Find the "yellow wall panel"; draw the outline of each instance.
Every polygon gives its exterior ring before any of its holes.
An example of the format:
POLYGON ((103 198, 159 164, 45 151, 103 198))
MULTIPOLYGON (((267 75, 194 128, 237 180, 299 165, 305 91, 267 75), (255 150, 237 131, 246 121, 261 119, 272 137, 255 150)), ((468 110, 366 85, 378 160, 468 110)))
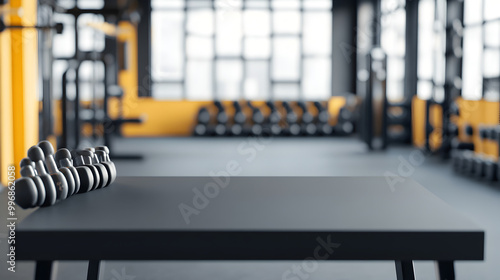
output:
MULTIPOLYGON (((11 35, 9 30, 0 33, 0 133, 0 181, 2 185, 6 186, 8 182, 7 179, 7 167, 14 163, 13 127, 12 96, 11 57, 11 35)), ((7 20, 6 24, 9 24, 8 19, 7 20)), ((9 7, 7 4, 5 8, 9 7)))
POLYGON ((429 136, 429 146, 432 151, 436 151, 442 146, 443 134, 443 109, 441 105, 437 104, 432 104, 429 108, 429 121, 433 129, 429 136))
MULTIPOLYGON (((499 124, 499 112, 500 106, 499 102, 494 102, 482 100, 481 103, 482 111, 481 122, 483 126, 488 127, 494 126, 499 124)), ((481 142, 481 146, 476 149, 476 152, 489 156, 493 158, 498 158, 498 146, 497 141, 485 140, 481 142)))
MULTIPOLYGON (((22 158, 26 156, 27 149, 38 141, 38 93, 37 89, 38 81, 37 35, 36 30, 30 29, 15 29, 11 31, 11 49, 12 97, 13 119, 14 153, 14 162, 19 169, 18 164, 22 158)), ((15 15, 10 16, 10 22, 15 25, 22 25, 31 26, 36 24, 37 10, 37 0, 12 0, 10 3, 12 8, 22 8, 22 17, 15 15)))
POLYGON ((417 96, 414 96, 412 100, 412 129, 413 145, 421 148, 425 146, 426 140, 425 132, 426 112, 426 101, 418 98, 417 96))

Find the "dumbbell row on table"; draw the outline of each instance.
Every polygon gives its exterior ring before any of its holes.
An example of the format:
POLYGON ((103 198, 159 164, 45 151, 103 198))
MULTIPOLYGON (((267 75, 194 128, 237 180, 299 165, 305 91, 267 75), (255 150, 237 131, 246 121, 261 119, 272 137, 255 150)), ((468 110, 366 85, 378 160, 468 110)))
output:
POLYGON ((25 158, 20 162, 22 178, 16 180, 16 195, 15 200, 17 204, 23 208, 30 208, 39 206, 43 207, 50 206, 74 194, 87 192, 98 188, 102 188, 110 185, 116 178, 116 168, 114 164, 109 158, 109 150, 106 146, 102 146, 85 150, 79 150, 71 152, 66 149, 62 149, 58 150, 54 158, 54 150, 50 142, 42 141, 38 145, 31 147, 28 151, 28 158, 25 158), (75 165, 72 164, 74 159, 75 165))

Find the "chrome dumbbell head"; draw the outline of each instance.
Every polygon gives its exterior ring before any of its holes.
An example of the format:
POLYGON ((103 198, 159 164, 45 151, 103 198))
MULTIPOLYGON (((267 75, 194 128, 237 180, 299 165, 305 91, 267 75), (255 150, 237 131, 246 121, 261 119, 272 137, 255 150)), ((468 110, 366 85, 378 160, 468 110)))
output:
POLYGON ((66 180, 64 176, 60 173, 55 173, 49 174, 45 168, 45 156, 43 150, 37 146, 32 146, 28 151, 28 155, 31 160, 35 162, 36 168, 40 176, 44 174, 48 175, 51 177, 56 189, 56 201, 64 200, 67 196, 68 190, 68 185, 66 180))
POLYGON ((101 178, 99 174, 99 172, 96 167, 91 164, 91 152, 86 150, 73 150, 72 153, 73 159, 76 166, 83 166, 87 167, 91 170, 93 177, 93 183, 94 183, 91 189, 89 190, 93 190, 97 188, 101 185, 101 178))
POLYGON ((44 154, 45 158, 45 164, 47 168, 49 173, 52 177, 55 174, 60 177, 63 176, 67 184, 67 190, 66 195, 60 199, 64 199, 71 195, 75 192, 75 180, 71 172, 67 169, 63 169, 59 170, 55 161, 54 156, 54 151, 53 147, 51 143, 47 141, 42 141, 37 144, 42 150, 44 154))
POLYGON ((68 190, 68 197, 79 192, 81 182, 80 177, 75 167, 74 168, 71 161, 70 163, 71 157, 71 155, 69 151, 67 151, 67 154, 69 154, 69 159, 67 158, 63 159, 63 161, 68 161, 63 165, 58 157, 58 153, 57 153, 52 157, 54 157, 54 161, 57 167, 60 171, 64 173, 67 172, 71 173, 71 177, 73 178, 75 185, 73 190, 72 191, 68 190))
POLYGON ((57 151, 55 155, 55 159, 60 167, 64 167, 70 169, 76 178, 79 178, 79 183, 78 188, 75 188, 75 193, 82 193, 87 192, 91 190, 94 184, 94 176, 90 168, 85 166, 76 166, 78 167, 73 166, 73 162, 71 153, 68 149, 62 148, 57 151))
POLYGON ((28 156, 34 163, 37 171, 39 175, 38 175, 42 181, 45 189, 46 195, 44 202, 41 206, 44 207, 53 205, 56 201, 57 193, 57 189, 52 177, 46 173, 45 168, 43 164, 44 155, 42 150, 36 146, 32 146, 28 151, 28 156))
MULTIPOLYGON (((37 201, 35 206, 42 206, 45 200, 47 195, 46 192, 42 179, 38 176, 36 175, 35 170, 30 164, 26 165, 24 164, 20 164, 21 166, 20 174, 24 177, 28 177, 32 179, 36 187, 37 193, 37 201)), ((55 192, 49 195, 51 199, 55 199, 56 195, 55 192)), ((27 159, 28 160, 31 162, 31 160, 27 159)))

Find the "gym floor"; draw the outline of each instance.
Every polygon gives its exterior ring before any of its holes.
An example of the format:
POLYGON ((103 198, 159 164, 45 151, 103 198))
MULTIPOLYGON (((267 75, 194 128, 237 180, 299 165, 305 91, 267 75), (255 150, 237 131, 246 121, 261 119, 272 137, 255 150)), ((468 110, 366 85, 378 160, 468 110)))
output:
MULTIPOLYGON (((367 152, 365 144, 353 138, 285 138, 263 139, 235 138, 158 138, 154 139, 118 139, 113 150, 117 153, 135 153, 145 155, 142 161, 116 161, 120 176, 205 176, 225 170, 228 161, 236 161, 242 166, 240 176, 382 176, 389 173, 408 176, 422 185, 480 226, 486 230, 485 261, 456 263, 457 279, 497 279, 500 274, 500 228, 499 220, 500 206, 500 185, 477 181, 454 174, 449 162, 444 162, 436 157, 423 157, 424 162, 416 161, 417 149, 409 147, 392 147, 384 152, 367 152)), ((294 262, 128 262, 108 261, 102 263, 100 279, 122 280, 127 279, 281 279, 284 272, 294 266, 294 262)), ((395 279, 394 263, 389 261, 365 262, 338 261, 320 264, 317 270, 303 279, 395 279)), ((55 267, 57 279, 86 279, 86 262, 60 262, 55 267)), ((18 272, 7 277, 5 267, 0 268, 0 279, 27 279, 33 276, 34 262, 18 262, 18 272)), ((434 263, 426 261, 415 261, 416 279, 435 279, 434 263)), ((0 230, 0 251, 6 252, 6 232, 3 226, 0 230)), ((6 195, 4 190, 1 194, 2 205, 6 205, 6 195)), ((27 215, 30 211, 17 212, 21 218, 27 215)), ((398 191, 395 184, 393 191, 398 191)))

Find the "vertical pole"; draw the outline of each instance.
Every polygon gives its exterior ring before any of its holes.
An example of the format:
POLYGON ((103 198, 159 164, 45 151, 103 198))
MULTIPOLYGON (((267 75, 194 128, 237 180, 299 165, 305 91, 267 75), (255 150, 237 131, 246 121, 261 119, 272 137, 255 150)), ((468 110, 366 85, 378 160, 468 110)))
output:
POLYGON ((152 82, 151 79, 151 9, 151 0, 142 0, 138 2, 141 7, 142 14, 141 15, 141 19, 138 25, 137 30, 138 42, 137 46, 138 56, 138 69, 137 73, 138 85, 140 89, 138 93, 141 96, 152 96, 151 89, 152 82))
POLYGON ((36 262, 35 275, 35 280, 49 280, 51 279, 52 265, 52 261, 38 261, 36 262))
POLYGON ((454 262, 452 261, 437 261, 436 264, 437 276, 437 280, 455 280, 454 262))
POLYGON ((413 263, 410 259, 410 261, 404 261, 399 260, 395 261, 396 268, 396 272, 397 280, 415 280, 415 276, 414 272, 413 263))
MULTIPOLYGON (((406 26, 405 35, 406 39, 405 50, 405 65, 404 88, 404 104, 410 104, 413 96, 417 93, 417 81, 418 47, 418 13, 419 1, 406 0, 406 26)), ((407 136, 404 140, 405 143, 411 143, 412 137, 412 126, 408 126, 404 128, 409 132, 407 136)), ((407 115, 411 116, 411 106, 408 106, 409 114, 407 115)))
MULTIPOLYGON (((348 92, 356 93, 356 77, 357 55, 358 46, 357 45, 358 26, 357 19, 357 6, 355 1, 334 1, 332 4, 332 25, 331 48, 331 94, 336 95, 348 92), (334 28, 337 26, 352 26, 352 28, 334 28)), ((365 36, 363 30, 361 35, 365 36)))
POLYGON ((98 260, 90 260, 88 265, 87 280, 98 280, 99 278, 99 273, 100 261, 98 260))

